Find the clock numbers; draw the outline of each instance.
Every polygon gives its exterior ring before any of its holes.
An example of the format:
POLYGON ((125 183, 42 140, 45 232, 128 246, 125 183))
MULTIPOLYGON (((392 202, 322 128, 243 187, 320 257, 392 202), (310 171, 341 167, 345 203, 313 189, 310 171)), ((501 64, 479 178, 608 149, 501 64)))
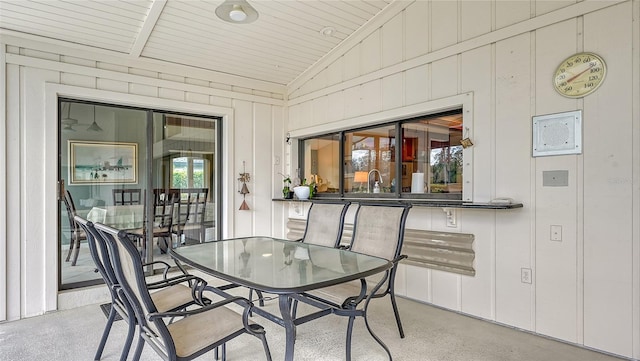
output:
POLYGON ((561 95, 572 98, 582 97, 596 90, 601 84, 604 79, 606 69, 604 61, 598 56, 592 53, 578 53, 564 60, 557 69, 554 78, 554 87, 561 95))

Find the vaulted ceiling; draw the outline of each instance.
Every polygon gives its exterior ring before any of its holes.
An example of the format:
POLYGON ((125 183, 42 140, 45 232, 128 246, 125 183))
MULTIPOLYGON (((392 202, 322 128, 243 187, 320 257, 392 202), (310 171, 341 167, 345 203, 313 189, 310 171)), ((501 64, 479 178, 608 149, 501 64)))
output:
POLYGON ((56 40, 90 47, 132 58, 144 58, 210 70, 283 85, 289 84, 374 17, 384 11, 394 0, 248 0, 260 16, 255 22, 247 24, 235 24, 223 21, 215 15, 215 9, 223 0, 1 0, 0 5, 0 30, 7 34, 21 33, 34 35, 46 41, 56 40))

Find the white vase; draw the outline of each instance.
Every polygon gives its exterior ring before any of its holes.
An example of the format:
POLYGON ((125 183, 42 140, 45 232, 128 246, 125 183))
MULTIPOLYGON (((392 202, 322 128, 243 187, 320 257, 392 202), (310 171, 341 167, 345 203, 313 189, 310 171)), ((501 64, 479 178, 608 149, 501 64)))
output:
POLYGON ((310 192, 310 188, 307 186, 298 186, 293 188, 293 190, 297 198, 301 200, 305 200, 309 198, 310 192))

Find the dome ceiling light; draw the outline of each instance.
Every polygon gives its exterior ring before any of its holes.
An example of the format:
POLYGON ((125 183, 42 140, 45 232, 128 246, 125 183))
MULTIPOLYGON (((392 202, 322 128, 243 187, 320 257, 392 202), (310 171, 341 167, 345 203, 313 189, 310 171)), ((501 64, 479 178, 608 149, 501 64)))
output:
POLYGON ((246 24, 251 23, 258 19, 259 13, 245 0, 226 0, 216 8, 215 12, 218 17, 223 20, 231 23, 242 24, 246 24))

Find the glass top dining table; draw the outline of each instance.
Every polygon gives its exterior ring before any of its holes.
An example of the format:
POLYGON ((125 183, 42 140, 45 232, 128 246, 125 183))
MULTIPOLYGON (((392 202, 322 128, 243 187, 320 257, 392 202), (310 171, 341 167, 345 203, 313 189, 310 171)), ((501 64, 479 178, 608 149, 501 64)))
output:
MULTIPOLYGON (((281 318, 266 312, 259 308, 255 308, 255 312, 283 326, 286 331, 286 346, 285 361, 293 360, 296 325, 302 323, 292 317, 290 304, 293 298, 299 299, 297 295, 312 290, 361 279, 362 287, 366 287, 365 277, 387 271, 392 267, 392 263, 385 259, 345 250, 268 237, 247 237, 222 240, 175 248, 170 250, 170 254, 180 263, 186 264, 231 284, 278 295, 281 318)), ((217 292, 226 296, 222 291, 217 292)), ((330 309, 324 313, 331 313, 330 309)))

